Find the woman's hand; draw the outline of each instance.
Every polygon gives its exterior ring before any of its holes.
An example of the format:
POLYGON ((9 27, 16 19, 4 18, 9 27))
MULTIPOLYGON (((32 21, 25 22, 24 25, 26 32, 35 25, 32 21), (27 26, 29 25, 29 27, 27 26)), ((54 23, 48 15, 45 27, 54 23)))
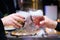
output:
POLYGON ((52 28, 56 28, 57 24, 57 22, 53 20, 48 18, 45 16, 33 16, 33 21, 36 26, 37 24, 37 27, 45 27, 52 28))
POLYGON ((13 13, 15 14, 12 14, 2 18, 1 20, 2 20, 4 26, 13 26, 17 28, 22 27, 22 25, 18 22, 23 22, 23 24, 25 20, 23 19, 25 18, 18 14, 13 13))
POLYGON ((44 17, 44 20, 40 21, 40 25, 43 26, 50 28, 56 28, 57 24, 57 21, 52 20, 46 17, 46 16, 42 16, 44 17))

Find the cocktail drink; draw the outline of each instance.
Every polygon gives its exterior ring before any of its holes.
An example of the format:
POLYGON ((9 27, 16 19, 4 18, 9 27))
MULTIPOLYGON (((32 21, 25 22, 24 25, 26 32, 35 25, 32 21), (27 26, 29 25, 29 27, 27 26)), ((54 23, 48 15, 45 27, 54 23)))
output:
POLYGON ((39 27, 40 25, 40 21, 44 20, 43 16, 33 16, 32 19, 33 19, 33 23, 37 26, 39 27))

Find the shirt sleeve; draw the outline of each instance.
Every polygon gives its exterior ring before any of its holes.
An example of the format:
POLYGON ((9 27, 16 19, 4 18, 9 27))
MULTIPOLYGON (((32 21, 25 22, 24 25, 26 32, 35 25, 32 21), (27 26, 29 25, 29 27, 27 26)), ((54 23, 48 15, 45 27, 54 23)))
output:
POLYGON ((55 30, 60 31, 60 23, 59 21, 55 29, 55 30))
POLYGON ((3 40, 7 40, 6 36, 5 35, 4 27, 2 22, 0 18, 0 39, 3 40))

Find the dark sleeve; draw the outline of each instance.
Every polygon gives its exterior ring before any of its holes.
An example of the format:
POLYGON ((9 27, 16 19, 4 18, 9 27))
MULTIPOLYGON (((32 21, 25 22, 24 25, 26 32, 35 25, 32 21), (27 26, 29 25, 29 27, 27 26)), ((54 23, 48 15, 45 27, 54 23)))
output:
POLYGON ((59 21, 55 29, 55 30, 60 31, 60 23, 59 21))
POLYGON ((16 12, 16 10, 14 6, 13 0, 0 0, 0 11, 3 12, 1 13, 5 15, 6 13, 11 14, 16 12))
POLYGON ((13 0, 3 0, 5 3, 8 9, 7 10, 8 15, 9 14, 16 13, 16 11, 13 0))
POLYGON ((7 40, 6 36, 5 35, 4 27, 2 22, 0 18, 0 40, 7 40))
POLYGON ((7 7, 4 1, 5 0, 0 0, 0 10, 2 13, 3 14, 7 13, 7 7))

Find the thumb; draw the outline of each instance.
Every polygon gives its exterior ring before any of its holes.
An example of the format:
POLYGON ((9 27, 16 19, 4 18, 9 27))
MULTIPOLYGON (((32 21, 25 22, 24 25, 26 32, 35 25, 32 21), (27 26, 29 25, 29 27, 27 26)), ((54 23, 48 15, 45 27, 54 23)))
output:
POLYGON ((44 25, 45 23, 45 21, 41 21, 40 24, 40 25, 44 25))

